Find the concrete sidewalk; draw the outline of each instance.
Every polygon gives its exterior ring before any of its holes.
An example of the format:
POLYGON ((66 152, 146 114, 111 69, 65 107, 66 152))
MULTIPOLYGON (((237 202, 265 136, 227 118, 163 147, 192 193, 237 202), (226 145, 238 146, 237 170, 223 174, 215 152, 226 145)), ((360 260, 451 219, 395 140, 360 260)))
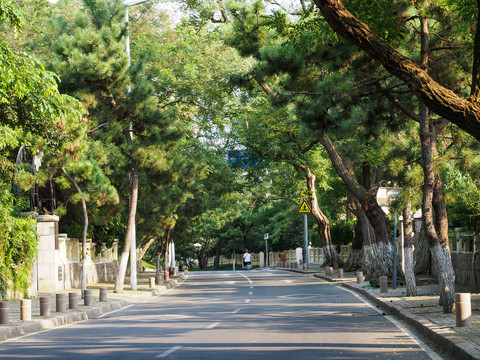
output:
POLYGON ((472 327, 456 327, 456 314, 443 314, 443 309, 439 305, 439 285, 429 278, 417 280, 417 288, 418 296, 412 297, 407 297, 405 287, 389 288, 387 293, 380 293, 380 288, 371 288, 367 283, 357 284, 356 273, 345 273, 343 278, 339 279, 336 270, 332 276, 328 276, 318 268, 305 271, 298 269, 283 269, 286 270, 309 274, 327 281, 340 283, 346 288, 360 294, 387 313, 395 316, 412 326, 441 348, 448 354, 453 356, 457 359, 480 359, 480 297, 479 290, 460 285, 456 285, 456 292, 470 292, 472 309, 472 327))
POLYGON ((31 307, 32 321, 24 321, 20 320, 20 300, 15 300, 9 301, 10 313, 10 320, 9 324, 0 324, 0 342, 23 335, 79 321, 90 319, 113 310, 119 309, 133 302, 136 302, 150 298, 167 290, 175 286, 185 278, 185 274, 181 273, 176 277, 171 279, 167 282, 157 285, 153 288, 149 288, 149 278, 156 275, 150 272, 143 272, 138 274, 137 285, 137 291, 132 291, 127 277, 123 293, 113 293, 114 283, 101 283, 86 287, 92 289, 93 297, 93 302, 91 306, 85 306, 80 294, 81 289, 72 289, 61 292, 65 293, 74 292, 78 293, 78 309, 69 309, 68 298, 67 294, 67 308, 65 312, 56 312, 56 293, 48 294, 39 294, 38 297, 31 299, 31 307), (49 296, 50 300, 50 316, 40 316, 40 296, 49 296), (107 287, 107 302, 99 302, 99 287, 107 287))

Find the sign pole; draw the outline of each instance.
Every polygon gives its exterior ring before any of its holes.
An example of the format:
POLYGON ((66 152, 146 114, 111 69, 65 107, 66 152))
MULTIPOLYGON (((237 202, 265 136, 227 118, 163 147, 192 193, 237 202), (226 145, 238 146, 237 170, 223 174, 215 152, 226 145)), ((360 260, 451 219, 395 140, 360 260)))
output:
POLYGON ((265 251, 266 256, 266 260, 265 262, 266 268, 269 268, 269 261, 268 246, 268 242, 269 236, 267 232, 266 234, 264 234, 265 243, 266 247, 266 253, 265 251))
POLYGON ((306 268, 310 267, 309 266, 309 258, 308 239, 308 225, 307 214, 304 214, 304 231, 305 249, 305 260, 306 268))
POLYGON ((305 258, 304 265, 305 268, 308 268, 309 264, 309 260, 308 239, 308 225, 307 214, 312 214, 311 209, 306 201, 307 200, 304 200, 301 205, 298 211, 296 212, 299 214, 304 214, 304 233, 305 249, 304 254, 305 258))
POLYGON ((394 245, 393 254, 393 271, 392 288, 396 290, 397 270, 397 211, 395 208, 394 213, 394 232, 393 247, 394 245))

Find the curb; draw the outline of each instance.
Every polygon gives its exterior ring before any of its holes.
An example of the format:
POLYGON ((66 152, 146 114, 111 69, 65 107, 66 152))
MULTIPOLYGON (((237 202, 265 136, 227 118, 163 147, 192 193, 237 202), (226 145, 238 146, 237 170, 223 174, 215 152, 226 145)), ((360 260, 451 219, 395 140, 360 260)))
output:
POLYGON ((185 279, 185 274, 180 274, 178 278, 170 279, 168 283, 158 285, 159 288, 157 288, 140 295, 129 297, 128 299, 116 300, 106 304, 94 306, 90 308, 68 313, 52 313, 50 317, 42 318, 37 320, 21 322, 20 324, 7 324, 0 326, 0 342, 10 339, 68 324, 95 318, 105 313, 125 307, 129 303, 133 303, 150 298, 154 296, 158 295, 175 286, 185 279))
POLYGON ((412 314, 403 308, 394 304, 386 303, 380 300, 368 290, 359 288, 343 282, 342 286, 348 289, 356 292, 360 294, 376 305, 390 314, 396 316, 410 325, 426 336, 430 340, 437 344, 442 349, 457 359, 466 360, 471 360, 480 359, 480 352, 469 342, 454 334, 452 330, 435 324, 429 320, 423 318, 412 314))
POLYGON ((116 301, 99 307, 99 306, 80 311, 73 312, 68 314, 54 315, 49 318, 33 321, 24 322, 18 325, 10 325, 0 327, 0 341, 5 341, 5 340, 40 331, 75 322, 81 321, 94 318, 104 313, 124 307, 127 303, 127 301, 124 300, 120 301, 116 301))

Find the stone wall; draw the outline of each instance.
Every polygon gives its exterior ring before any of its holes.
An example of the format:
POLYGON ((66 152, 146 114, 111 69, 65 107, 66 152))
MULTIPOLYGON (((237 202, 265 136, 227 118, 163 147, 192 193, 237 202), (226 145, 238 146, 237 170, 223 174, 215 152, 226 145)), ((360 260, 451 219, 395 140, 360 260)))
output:
POLYGON ((455 273, 456 279, 456 283, 464 285, 476 286, 475 281, 475 275, 478 282, 480 279, 480 256, 478 255, 476 256, 475 267, 472 266, 473 253, 458 253, 452 252, 451 254, 453 266, 455 273))

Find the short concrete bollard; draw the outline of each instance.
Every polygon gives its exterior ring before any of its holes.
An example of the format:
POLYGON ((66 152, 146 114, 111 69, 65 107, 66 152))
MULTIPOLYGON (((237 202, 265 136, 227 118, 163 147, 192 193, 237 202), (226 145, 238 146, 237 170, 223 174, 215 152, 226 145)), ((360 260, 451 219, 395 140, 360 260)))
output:
POLYGON ((50 297, 48 296, 41 296, 40 299, 40 316, 50 316, 50 297))
POLYGON ((179 271, 179 267, 177 266, 174 267, 173 275, 174 277, 178 276, 179 271))
POLYGON ((65 312, 66 310, 67 294, 65 293, 58 293, 60 294, 56 294, 56 312, 65 312))
POLYGON ((357 282, 357 284, 362 284, 363 282, 363 273, 362 271, 358 271, 356 274, 357 282))
POLYGON ((339 279, 343 278, 343 269, 338 269, 338 277, 339 279))
POLYGON ((32 317, 31 304, 31 300, 29 299, 22 299, 20 302, 20 320, 27 321, 31 321, 32 317))
POLYGON ((10 305, 8 301, 0 301, 0 324, 8 324, 10 321, 10 305))
POLYGON ((150 288, 154 288, 155 286, 155 279, 154 277, 150 277, 149 280, 149 286, 150 288))
POLYGON ((68 293, 69 303, 69 309, 77 310, 78 308, 78 293, 74 292, 70 292, 68 293))
POLYGON ((380 289, 380 293, 388 293, 388 280, 387 276, 381 276, 379 277, 380 289))
POLYGON ((455 301, 456 323, 456 327, 468 327, 472 326, 472 321, 471 314, 472 316, 471 307, 471 293, 455 293, 455 301))
POLYGON ((163 281, 163 274, 159 273, 157 273, 155 279, 155 283, 157 284, 161 284, 163 281))
POLYGON ((92 291, 91 289, 88 289, 84 290, 84 306, 92 306, 93 304, 93 296, 92 291))
POLYGON ((107 297, 108 291, 107 287, 100 287, 99 290, 99 302, 107 302, 107 297))

